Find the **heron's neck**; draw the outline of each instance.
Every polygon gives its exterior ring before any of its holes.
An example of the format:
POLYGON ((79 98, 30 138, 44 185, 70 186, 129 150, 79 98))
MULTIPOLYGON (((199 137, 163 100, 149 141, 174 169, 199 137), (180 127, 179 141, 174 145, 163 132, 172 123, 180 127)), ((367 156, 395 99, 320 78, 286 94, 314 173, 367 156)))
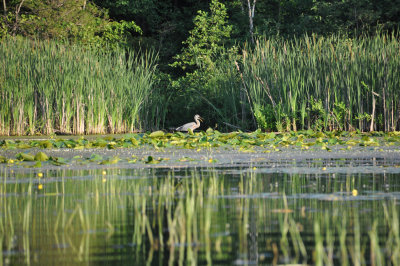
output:
POLYGON ((197 126, 200 126, 200 123, 198 118, 196 118, 195 121, 197 126))

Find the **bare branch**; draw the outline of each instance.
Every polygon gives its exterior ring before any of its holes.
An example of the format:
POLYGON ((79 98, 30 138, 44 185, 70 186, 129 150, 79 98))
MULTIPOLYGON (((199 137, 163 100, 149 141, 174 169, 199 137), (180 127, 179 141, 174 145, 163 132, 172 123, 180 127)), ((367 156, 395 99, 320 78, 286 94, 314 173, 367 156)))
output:
POLYGON ((19 21, 19 14, 22 6, 25 0, 22 0, 19 5, 17 5, 15 13, 16 17, 15 18, 15 22, 13 28, 13 35, 15 36, 19 21))
POLYGON ((18 6, 17 5, 16 12, 16 16, 19 16, 20 10, 25 0, 22 0, 18 6))

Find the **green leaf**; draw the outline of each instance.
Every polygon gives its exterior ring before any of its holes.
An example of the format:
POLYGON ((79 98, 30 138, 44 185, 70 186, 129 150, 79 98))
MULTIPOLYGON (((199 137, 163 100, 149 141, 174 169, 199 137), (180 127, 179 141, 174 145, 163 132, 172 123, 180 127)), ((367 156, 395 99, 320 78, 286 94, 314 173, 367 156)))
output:
POLYGON ((41 161, 37 161, 33 166, 33 167, 38 168, 42 167, 42 165, 41 161))
POLYGON ((31 154, 27 153, 18 153, 16 156, 16 157, 18 160, 27 161, 35 161, 35 157, 31 154))
POLYGON ((110 164, 115 164, 119 162, 120 160, 121 159, 117 156, 115 156, 111 158, 106 160, 101 161, 99 164, 103 165, 110 164))
POLYGON ((149 136, 153 138, 162 137, 166 134, 162 131, 160 130, 158 131, 152 132, 149 136))
POLYGON ((132 144, 132 145, 137 146, 139 145, 139 143, 137 139, 133 137, 130 139, 130 140, 132 144))
POLYGON ((27 149, 32 148, 32 146, 25 143, 21 143, 20 145, 19 143, 16 147, 19 149, 27 149))
POLYGON ((35 161, 48 161, 49 159, 49 158, 46 154, 42 152, 38 152, 35 156, 35 161))
POLYGON ((48 140, 44 141, 42 141, 39 143, 40 147, 45 148, 52 148, 53 146, 53 144, 48 140))
POLYGON ((52 164, 55 165, 59 166, 61 165, 65 165, 66 163, 66 162, 65 158, 61 157, 50 157, 49 159, 52 164))
POLYGON ((96 154, 92 154, 89 159, 90 162, 94 162, 102 160, 104 158, 100 155, 96 154))

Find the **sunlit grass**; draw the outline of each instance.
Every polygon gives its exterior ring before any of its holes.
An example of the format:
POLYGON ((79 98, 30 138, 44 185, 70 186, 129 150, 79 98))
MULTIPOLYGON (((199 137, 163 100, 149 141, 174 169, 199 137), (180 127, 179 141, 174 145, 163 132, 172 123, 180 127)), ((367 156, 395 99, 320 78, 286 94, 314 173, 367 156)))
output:
POLYGON ((150 99, 153 88, 156 56, 150 52, 140 54, 130 51, 120 50, 111 52, 95 51, 80 46, 66 45, 51 41, 33 41, 17 38, 7 38, 0 43, 0 99, 2 103, 0 107, 0 135, 17 135, 50 134, 56 132, 79 134, 129 132, 140 129, 146 123, 144 119, 153 108, 146 105, 150 99))
POLYGON ((241 71, 252 112, 257 122, 257 127, 271 130, 286 131, 302 129, 345 130, 357 129, 361 131, 372 131, 376 130, 393 131, 399 128, 398 114, 400 109, 399 100, 400 90, 400 70, 399 41, 398 36, 383 34, 377 34, 373 37, 363 37, 351 39, 341 36, 319 36, 313 35, 287 41, 279 38, 258 38, 255 49, 243 49, 241 71))

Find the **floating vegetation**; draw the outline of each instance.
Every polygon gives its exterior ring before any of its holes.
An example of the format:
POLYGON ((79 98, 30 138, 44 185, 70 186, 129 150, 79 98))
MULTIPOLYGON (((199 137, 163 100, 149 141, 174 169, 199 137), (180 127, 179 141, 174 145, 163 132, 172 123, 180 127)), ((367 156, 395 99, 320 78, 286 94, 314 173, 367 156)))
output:
MULTIPOLYGON (((390 132, 386 133, 378 132, 366 133, 344 132, 337 131, 329 132, 301 131, 295 132, 273 133, 265 133, 260 131, 256 131, 248 133, 241 132, 221 133, 216 130, 209 129, 205 132, 197 132, 192 134, 174 133, 165 133, 161 131, 149 133, 130 134, 120 137, 114 137, 111 135, 107 137, 91 139, 82 137, 73 139, 53 138, 46 140, 18 140, 6 139, 0 140, 0 147, 4 149, 24 149, 35 148, 48 149, 55 148, 60 149, 64 148, 77 149, 102 148, 112 149, 121 148, 134 148, 147 145, 154 147, 156 149, 172 147, 178 147, 191 149, 221 147, 227 147, 240 148, 244 151, 253 147, 269 147, 273 148, 280 147, 294 146, 305 148, 316 146, 326 149, 332 145, 363 146, 400 145, 400 132, 390 132)), ((34 160, 33 155, 26 154, 22 154, 19 156, 26 160, 34 160)), ((44 154, 40 154, 41 160, 47 160, 44 154)), ((96 157, 91 160, 98 160, 96 157)))
MULTIPOLYGON (((41 167, 42 163, 61 165, 72 163, 84 164, 91 163, 103 165, 110 165, 122 162, 133 163, 156 164, 167 161, 171 158, 149 155, 144 155, 140 158, 135 155, 128 157, 120 157, 116 154, 108 158, 98 153, 103 149, 111 150, 128 148, 133 149, 147 149, 154 152, 172 149, 187 149, 199 152, 209 153, 204 160, 214 164, 219 160, 212 157, 212 153, 217 149, 235 150, 242 153, 263 152, 261 153, 279 152, 285 149, 312 150, 322 150, 330 152, 335 145, 344 151, 350 150, 354 147, 370 147, 381 149, 385 146, 391 146, 396 147, 400 146, 400 132, 383 133, 379 132, 365 133, 343 132, 324 132, 305 131, 278 133, 266 133, 258 131, 248 133, 240 132, 221 133, 215 130, 210 129, 205 132, 198 132, 190 134, 176 133, 167 133, 160 131, 151 133, 129 134, 120 137, 110 136, 100 138, 75 138, 71 139, 55 138, 44 140, 14 140, 8 139, 0 140, 0 148, 5 151, 17 150, 21 152, 10 158, 0 155, 0 163, 12 165, 17 165, 23 162, 36 164, 21 164, 30 167, 41 167), (77 155, 73 158, 68 159, 60 156, 50 156, 46 151, 50 152, 55 149, 86 150, 90 149, 92 153, 86 156, 77 155)), ((176 160, 180 162, 191 162, 197 160, 184 155, 176 160)))

